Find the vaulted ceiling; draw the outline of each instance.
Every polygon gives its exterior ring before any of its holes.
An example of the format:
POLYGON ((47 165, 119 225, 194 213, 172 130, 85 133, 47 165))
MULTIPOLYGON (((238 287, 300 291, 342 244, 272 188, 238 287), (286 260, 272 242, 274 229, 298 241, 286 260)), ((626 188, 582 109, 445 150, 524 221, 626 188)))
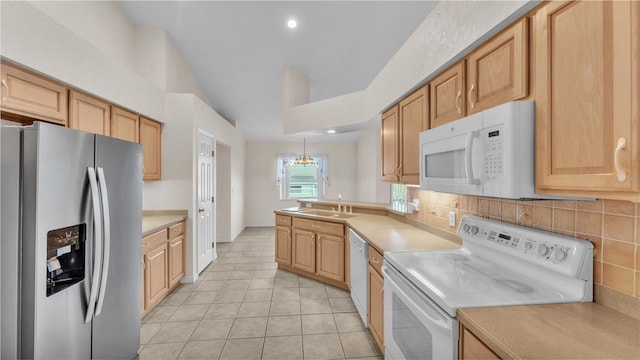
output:
POLYGON ((249 140, 287 140, 282 128, 283 76, 285 66, 291 66, 309 76, 311 102, 364 89, 425 18, 435 5, 435 1, 168 1, 121 1, 120 5, 132 22, 139 27, 160 28, 166 31, 192 70, 196 79, 216 111, 229 120, 234 120, 249 140), (286 27, 289 19, 297 20, 297 27, 293 29, 286 27))

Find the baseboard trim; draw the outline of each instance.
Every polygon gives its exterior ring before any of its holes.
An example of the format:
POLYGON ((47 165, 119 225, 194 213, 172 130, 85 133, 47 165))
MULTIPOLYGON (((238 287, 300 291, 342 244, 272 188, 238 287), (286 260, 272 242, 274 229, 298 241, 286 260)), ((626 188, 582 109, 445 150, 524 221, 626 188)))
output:
POLYGON ((230 237, 217 237, 216 240, 217 243, 227 243, 232 242, 232 241, 230 237))
POLYGON ((196 279, 195 280, 194 276, 186 276, 182 278, 180 282, 183 283, 195 283, 196 279))

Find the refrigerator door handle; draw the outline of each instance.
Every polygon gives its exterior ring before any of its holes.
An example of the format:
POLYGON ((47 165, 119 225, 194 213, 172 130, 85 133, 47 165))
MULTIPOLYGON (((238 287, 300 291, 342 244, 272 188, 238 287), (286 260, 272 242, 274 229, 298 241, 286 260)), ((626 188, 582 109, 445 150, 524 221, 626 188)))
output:
POLYGON ((102 267, 102 220, 101 209, 99 205, 99 195, 96 175, 94 167, 88 167, 87 172, 90 185, 93 211, 94 229, 94 257, 92 271, 92 277, 90 295, 87 304, 87 312, 85 318, 85 324, 91 321, 94 315, 100 277, 100 271, 102 267))
POLYGON ((104 231, 104 247, 103 252, 102 275, 99 289, 97 306, 95 312, 95 316, 97 316, 101 313, 106 291, 107 279, 109 273, 110 253, 111 238, 110 233, 110 214, 108 196, 105 175, 102 167, 97 167, 98 183, 100 190, 102 205, 102 211, 104 231))

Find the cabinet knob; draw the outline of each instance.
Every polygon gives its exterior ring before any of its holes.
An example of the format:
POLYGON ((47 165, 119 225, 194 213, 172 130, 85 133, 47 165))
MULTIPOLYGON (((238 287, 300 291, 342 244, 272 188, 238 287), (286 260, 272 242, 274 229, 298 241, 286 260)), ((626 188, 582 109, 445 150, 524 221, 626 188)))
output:
POLYGON ((614 153, 614 165, 616 173, 617 179, 620 182, 624 182, 626 179, 626 171, 621 168, 620 161, 620 154, 626 147, 626 139, 622 137, 618 139, 617 146, 614 153))

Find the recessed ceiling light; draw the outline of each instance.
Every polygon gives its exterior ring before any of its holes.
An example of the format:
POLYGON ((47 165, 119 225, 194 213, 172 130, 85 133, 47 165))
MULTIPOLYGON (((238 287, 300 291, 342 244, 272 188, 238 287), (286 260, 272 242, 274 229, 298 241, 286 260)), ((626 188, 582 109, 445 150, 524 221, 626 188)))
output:
POLYGON ((331 134, 335 134, 336 132, 336 130, 332 129, 326 131, 328 132, 326 133, 331 134))
POLYGON ((287 26, 292 29, 297 27, 297 24, 296 20, 292 19, 290 19, 289 21, 288 19, 287 26))

